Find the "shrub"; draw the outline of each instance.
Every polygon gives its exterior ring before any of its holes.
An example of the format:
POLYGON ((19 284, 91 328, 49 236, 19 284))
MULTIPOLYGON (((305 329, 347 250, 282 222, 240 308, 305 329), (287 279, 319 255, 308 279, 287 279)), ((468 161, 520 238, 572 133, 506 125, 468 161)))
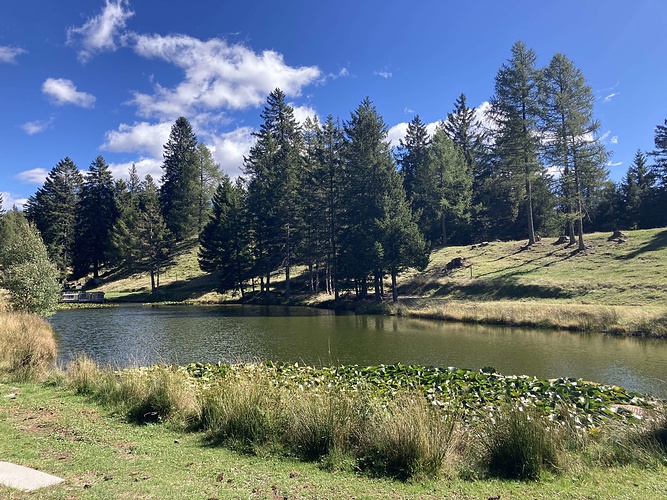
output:
POLYGON ((36 380, 43 380, 54 365, 57 354, 56 344, 52 329, 46 321, 32 314, 3 312, 0 316, 0 373, 6 373, 11 378, 19 381, 36 380))

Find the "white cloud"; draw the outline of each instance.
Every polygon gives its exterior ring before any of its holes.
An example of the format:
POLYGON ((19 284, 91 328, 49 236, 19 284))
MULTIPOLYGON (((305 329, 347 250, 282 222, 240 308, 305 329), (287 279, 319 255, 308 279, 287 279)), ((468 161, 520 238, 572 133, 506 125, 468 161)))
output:
POLYGON ((252 135, 253 129, 250 127, 240 127, 233 131, 216 136, 211 138, 211 144, 207 144, 212 153, 214 159, 229 176, 233 178, 238 177, 242 173, 241 168, 243 164, 243 160, 256 140, 252 135))
POLYGON ((611 93, 604 97, 604 102, 607 103, 611 101, 614 97, 618 95, 618 93, 611 93))
POLYGON ((54 118, 51 118, 47 120, 40 120, 30 121, 25 123, 20 126, 28 135, 34 135, 42 132, 48 129, 54 122, 54 118))
POLYGON ((387 138, 392 148, 399 146, 399 140, 404 138, 407 131, 408 126, 408 122, 402 122, 388 129, 387 138))
POLYGON ((393 76, 392 72, 386 71, 387 70, 383 70, 381 71, 375 71, 374 74, 381 77, 385 79, 388 79, 392 77, 393 76))
POLYGON ((79 91, 71 80, 63 79, 48 78, 42 85, 42 92, 53 100, 55 104, 60 105, 71 104, 86 108, 93 108, 96 98, 91 94, 79 91))
POLYGON ((6 211, 12 209, 15 205, 21 211, 27 202, 27 198, 8 192, 1 192, 2 196, 2 204, 1 208, 6 211))
POLYGON ((281 54, 274 51, 265 51, 257 53, 242 45, 231 45, 220 39, 201 40, 185 35, 133 35, 134 51, 142 57, 162 59, 182 69, 186 78, 174 88, 168 88, 156 83, 153 95, 135 92, 133 102, 142 116, 149 117, 155 116, 171 120, 181 116, 189 116, 205 111, 223 109, 237 110, 261 105, 271 91, 278 87, 289 97, 299 96, 304 86, 317 81, 321 72, 316 66, 293 67, 286 65, 281 54))
POLYGON ((111 163, 109 167, 115 179, 129 179, 129 170, 133 163, 137 170, 137 174, 142 181, 146 175, 151 175, 156 184, 160 184, 161 177, 163 172, 162 167, 162 159, 141 157, 134 161, 123 163, 111 163))
POLYGON ((415 113, 414 110, 408 107, 405 107, 404 110, 404 114, 413 114, 415 113))
POLYGON ((620 162, 612 163, 610 160, 607 164, 608 167, 615 167, 620 166, 624 163, 622 162, 620 162))
POLYGON ((305 122, 306 118, 313 118, 315 115, 321 123, 320 118, 314 108, 306 105, 302 106, 297 106, 292 103, 288 104, 293 107, 294 112, 294 116, 297 122, 301 124, 305 122))
POLYGON ((610 130, 601 135, 599 139, 601 141, 605 141, 609 136, 611 133, 611 131, 610 130))
POLYGON ((120 124, 117 130, 108 131, 105 135, 105 141, 101 147, 104 150, 115 152, 135 153, 146 154, 156 158, 162 158, 163 149, 163 145, 167 143, 171 131, 172 123, 167 122, 152 124, 145 122, 139 122, 132 125, 120 124))
POLYGON ((8 46, 0 46, 0 63, 9 63, 16 64, 16 59, 18 56, 28 52, 25 50, 20 48, 8 46))
POLYGON ((610 140, 611 143, 613 144, 617 144, 618 142, 618 136, 613 136, 610 140))
POLYGON ((24 171, 19 173, 16 177, 23 182, 31 184, 42 185, 46 179, 49 173, 46 169, 42 168, 36 168, 30 170, 24 171))
POLYGON ((67 44, 79 46, 78 56, 80 61, 85 63, 96 53, 107 50, 112 51, 117 48, 117 40, 128 19, 133 16, 134 12, 130 10, 128 0, 106 0, 105 6, 100 14, 87 20, 83 26, 76 28, 70 28, 67 33, 67 44))

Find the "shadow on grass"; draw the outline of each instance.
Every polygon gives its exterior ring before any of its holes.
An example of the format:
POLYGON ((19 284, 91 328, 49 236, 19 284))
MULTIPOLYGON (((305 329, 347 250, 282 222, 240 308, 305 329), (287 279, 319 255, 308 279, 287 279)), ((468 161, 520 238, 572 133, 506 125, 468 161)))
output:
MULTIPOLYGON (((452 281, 444 284, 434 283, 425 286, 434 291, 432 297, 439 297, 447 296, 453 299, 468 299, 472 297, 482 300, 494 300, 531 298, 548 299, 566 299, 574 297, 575 293, 556 286, 552 286, 532 284, 520 284, 515 277, 501 277, 503 278, 481 279, 465 283, 456 282, 452 281)), ((401 293, 410 293, 409 289, 399 291, 401 293)), ((421 293, 427 291, 422 288, 421 293)))
POLYGON ((629 260, 636 257, 641 254, 648 252, 659 250, 663 248, 667 247, 667 230, 663 230, 663 231, 656 233, 646 244, 634 251, 628 254, 623 256, 619 256, 618 258, 624 260, 629 260))

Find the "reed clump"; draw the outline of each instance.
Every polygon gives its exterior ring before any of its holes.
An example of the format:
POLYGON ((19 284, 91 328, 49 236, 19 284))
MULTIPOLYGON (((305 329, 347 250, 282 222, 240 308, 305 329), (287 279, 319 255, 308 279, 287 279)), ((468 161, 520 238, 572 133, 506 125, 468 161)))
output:
POLYGON ((27 313, 0 311, 0 374, 16 381, 32 381, 45 379, 53 366, 57 355, 56 343, 52 329, 48 322, 38 316, 27 313))

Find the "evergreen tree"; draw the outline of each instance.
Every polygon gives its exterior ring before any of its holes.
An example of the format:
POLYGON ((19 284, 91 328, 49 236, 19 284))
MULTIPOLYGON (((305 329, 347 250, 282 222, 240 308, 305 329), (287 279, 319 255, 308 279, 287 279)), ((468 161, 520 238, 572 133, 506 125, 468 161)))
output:
POLYGON ((426 126, 421 120, 418 114, 413 119, 408 125, 405 137, 399 140, 399 146, 396 154, 398 162, 403 179, 403 185, 409 201, 413 199, 413 194, 415 190, 416 176, 418 171, 428 169, 427 163, 430 161, 428 147, 430 143, 426 126))
POLYGON ((50 257, 60 270, 62 274, 66 275, 72 263, 76 221, 77 208, 83 180, 81 174, 70 158, 66 157, 62 160, 50 171, 44 184, 35 194, 29 198, 25 208, 26 215, 39 231, 48 250, 50 257))
POLYGON ((222 174, 222 181, 218 186, 213 198, 212 213, 200 236, 200 246, 198 260, 200 268, 205 272, 214 273, 218 276, 218 290, 222 293, 232 290, 238 290, 243 297, 244 291, 243 283, 249 278, 252 267, 252 257, 250 248, 249 235, 246 225, 245 194, 240 183, 233 184, 227 174, 222 174))
POLYGON ((41 315, 48 315, 54 311, 60 296, 60 284, 58 280, 58 270, 48 257, 48 253, 39 232, 29 224, 23 214, 15 208, 0 217, 0 287, 6 289, 9 293, 9 303, 13 309, 41 315))
POLYGON ((337 301, 340 295, 339 279, 340 257, 340 243, 342 236, 344 205, 343 193, 345 180, 345 173, 343 159, 343 149, 345 144, 343 132, 337 119, 336 122, 330 114, 322 129, 318 142, 320 146, 318 167, 322 170, 316 177, 321 181, 325 193, 322 211, 325 217, 327 250, 327 291, 334 294, 337 301))
POLYGON ((137 247, 133 249, 137 256, 140 269, 149 271, 151 278, 151 294, 156 298, 159 293, 161 270, 172 261, 173 255, 173 237, 168 228, 161 211, 158 190, 150 175, 146 175, 139 201, 139 211, 135 226, 137 247))
POLYGON ((635 154, 633 162, 629 167, 621 183, 620 189, 622 198, 623 213, 622 222, 624 227, 631 229, 642 229, 652 227, 654 219, 653 215, 656 177, 654 172, 649 168, 646 157, 642 151, 638 150, 635 154))
POLYGON ((525 190, 523 197, 529 246, 536 242, 533 212, 533 182, 542 169, 538 159, 538 148, 537 119, 539 115, 538 100, 538 73, 535 67, 537 56, 533 50, 527 48, 523 42, 517 41, 512 48, 512 56, 507 63, 502 65, 495 78, 495 92, 491 102, 489 115, 495 126, 493 136, 495 153, 498 158, 498 166, 524 186, 525 190))
POLYGON ((187 119, 181 116, 176 121, 171 130, 168 142, 164 147, 164 156, 162 182, 159 193, 163 216, 169 230, 178 241, 183 240, 195 234, 198 230, 200 170, 197 155, 197 140, 187 119))
POLYGON ((585 247, 583 232, 583 221, 588 203, 595 195, 607 175, 605 167, 609 156, 604 146, 597 136, 600 124, 593 118, 594 96, 591 89, 586 83, 582 73, 567 57, 557 53, 543 72, 542 103, 542 134, 546 138, 544 142, 545 156, 550 164, 560 168, 561 194, 568 218, 571 244, 575 242, 574 222, 577 224, 578 248, 582 251, 585 247))
POLYGON ((100 266, 108 260, 111 244, 111 233, 118 217, 118 211, 115 198, 113 177, 109 168, 102 156, 98 156, 91 165, 85 176, 78 203, 78 217, 76 229, 74 263, 74 276, 82 276, 92 267, 94 278, 98 278, 100 266))
MULTIPOLYGON (((419 217, 419 227, 429 241, 443 245, 447 245, 451 231, 446 228, 458 229, 462 233, 466 232, 470 219, 473 177, 470 168, 466 162, 462 152, 446 134, 442 126, 438 126, 429 148, 429 162, 417 171, 417 188, 413 205, 419 217)), ((461 242, 467 239, 462 235, 457 239, 461 242)))
POLYGON ((223 178, 219 165, 213 159, 211 152, 204 143, 199 142, 196 147, 197 169, 198 177, 197 194, 198 202, 197 200, 198 211, 197 216, 198 226, 198 234, 201 233, 211 211, 211 200, 216 190, 216 186, 222 182, 223 178))
POLYGON ((398 297, 397 276, 399 272, 408 267, 416 267, 423 270, 428 263, 428 252, 426 243, 413 217, 412 211, 401 182, 399 175, 394 172, 389 178, 390 182, 383 201, 383 217, 378 222, 378 229, 382 237, 381 245, 383 265, 383 270, 388 271, 391 277, 392 291, 392 301, 397 303, 398 297))
POLYGON ((475 110, 467 106, 466 96, 462 93, 455 101, 453 112, 448 113, 446 120, 442 124, 442 128, 445 134, 461 149, 466 163, 473 174, 477 174, 477 167, 484 148, 484 134, 481 123, 475 119, 475 110))
POLYGON ((667 225, 667 120, 665 120, 664 125, 660 125, 656 126, 654 139, 655 149, 648 154, 655 160, 650 170, 657 180, 658 188, 656 190, 654 198, 654 208, 656 216, 653 220, 652 225, 660 227, 667 225))
POLYGON ((396 170, 387 140, 387 127, 368 97, 366 98, 351 115, 344 128, 346 139, 344 159, 345 163, 345 187, 343 193, 344 212, 342 229, 341 254, 341 272, 347 277, 354 280, 359 297, 367 296, 367 277, 373 274, 376 300, 380 298, 383 267, 382 235, 378 223, 385 217, 384 202, 396 170))
POLYGON ((285 271, 285 296, 290 297, 290 273, 296 248, 295 233, 299 216, 298 196, 300 173, 303 167, 302 146, 302 137, 294 115, 294 109, 285 103, 285 95, 280 89, 276 89, 267 97, 267 103, 261 115, 263 122, 255 136, 258 140, 244 160, 244 172, 247 177, 248 187, 248 204, 255 241, 255 254, 256 270, 259 275, 266 278, 266 284, 262 281, 262 288, 268 291, 271 272, 281 265, 285 271))

